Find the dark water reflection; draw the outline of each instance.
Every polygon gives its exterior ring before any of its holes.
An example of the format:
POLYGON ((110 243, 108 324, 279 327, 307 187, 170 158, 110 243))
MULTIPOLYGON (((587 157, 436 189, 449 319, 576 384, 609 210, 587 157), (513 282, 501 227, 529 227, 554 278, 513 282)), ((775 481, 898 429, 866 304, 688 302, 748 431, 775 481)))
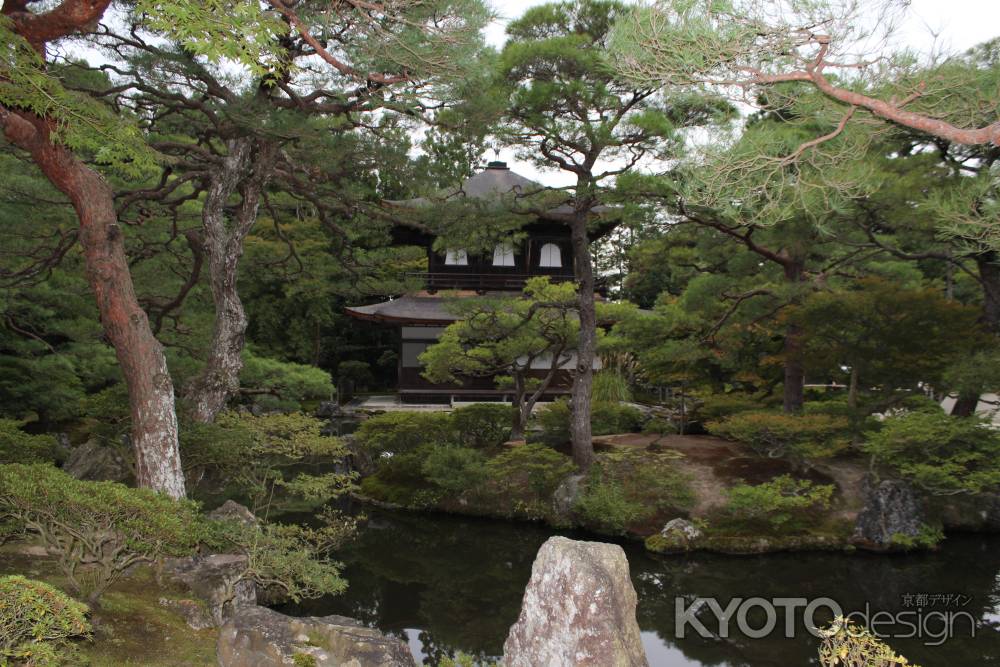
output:
MULTIPOLYGON (((926 646, 922 639, 892 640, 893 647, 923 667, 944 666, 1000 665, 1000 537, 952 537, 939 553, 902 557, 826 554, 784 554, 755 557, 698 556, 666 558, 651 557, 638 545, 624 544, 639 599, 638 617, 650 662, 655 667, 710 666, 726 667, 816 665, 817 640, 799 627, 796 638, 783 638, 783 616, 771 637, 755 640, 736 634, 727 639, 703 639, 690 631, 685 639, 675 638, 675 596, 718 597, 723 607, 733 597, 830 597, 847 610, 863 609, 868 602, 872 611, 913 611, 906 598, 924 594, 962 595, 972 600, 951 610, 967 611, 976 621, 975 638, 971 638, 968 623, 956 621, 956 636, 936 647, 926 646)), ((518 615, 521 599, 537 549, 554 531, 538 526, 433 515, 375 512, 356 543, 342 554, 350 587, 344 596, 311 601, 283 611, 309 615, 343 614, 404 637, 424 664, 435 664, 442 655, 459 650, 485 658, 500 656, 507 631, 518 615)), ((947 609, 940 600, 926 611, 947 609)), ((936 632, 940 622, 929 625, 936 632)))

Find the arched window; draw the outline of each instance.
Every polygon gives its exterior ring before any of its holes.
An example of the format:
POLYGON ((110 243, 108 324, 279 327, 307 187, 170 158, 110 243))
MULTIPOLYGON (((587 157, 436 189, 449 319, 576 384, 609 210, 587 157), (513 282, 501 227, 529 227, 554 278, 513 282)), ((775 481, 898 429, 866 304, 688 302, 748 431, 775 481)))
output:
POLYGON ((493 261, 493 266, 512 267, 516 265, 513 245, 509 242, 503 242, 495 246, 493 261))
POLYGON ((545 243, 540 250, 540 257, 539 266, 545 268, 558 268, 563 266, 561 258, 561 249, 556 243, 545 243))
POLYGON ((449 250, 446 252, 445 265, 460 266, 464 266, 468 265, 468 257, 465 249, 457 249, 455 250, 449 250))

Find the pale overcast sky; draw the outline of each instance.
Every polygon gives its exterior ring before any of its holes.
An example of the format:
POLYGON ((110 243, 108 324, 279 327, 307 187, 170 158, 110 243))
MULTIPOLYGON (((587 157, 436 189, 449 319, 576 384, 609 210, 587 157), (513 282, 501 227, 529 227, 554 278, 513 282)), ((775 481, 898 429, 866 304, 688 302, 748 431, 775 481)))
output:
MULTIPOLYGON (((1000 0, 911 0, 909 12, 898 33, 899 41, 910 48, 926 52, 935 47, 935 33, 938 41, 936 47, 945 51, 963 51, 1000 34, 1000 0)), ((505 25, 508 20, 518 17, 529 7, 544 3, 548 0, 490 0, 493 7, 502 18, 487 29, 487 39, 492 45, 500 47, 505 39, 505 25)), ((532 165, 516 160, 511 150, 501 150, 499 159, 506 160, 513 169, 526 176, 550 186, 568 186, 574 180, 570 175, 553 171, 540 171, 532 165)), ((495 159, 494 153, 490 153, 486 158, 495 159)))

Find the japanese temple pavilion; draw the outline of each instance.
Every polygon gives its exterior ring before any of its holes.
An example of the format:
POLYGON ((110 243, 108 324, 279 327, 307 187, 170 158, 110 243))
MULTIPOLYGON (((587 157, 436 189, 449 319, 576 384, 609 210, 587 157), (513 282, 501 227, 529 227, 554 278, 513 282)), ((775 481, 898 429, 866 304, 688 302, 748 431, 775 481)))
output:
MULTIPOLYGON (((548 276, 554 281, 573 281, 574 276, 569 227, 564 223, 571 209, 562 205, 532 219, 519 230, 519 243, 501 242, 491 252, 476 254, 457 247, 441 254, 433 249, 435 235, 416 227, 399 226, 394 233, 393 244, 426 247, 428 271, 419 275, 426 289, 380 303, 346 308, 346 313, 355 318, 400 328, 401 335, 398 368, 398 392, 403 402, 424 402, 503 399, 505 391, 497 389, 492 377, 465 378, 462 384, 434 384, 422 377, 418 357, 455 318, 445 307, 446 299, 478 297, 485 294, 519 294, 530 277, 548 276)), ((459 189, 445 195, 485 199, 504 195, 539 191, 543 186, 513 172, 502 162, 491 162, 485 170, 465 180, 459 189)), ((549 396, 568 393, 572 382, 566 370, 554 379, 549 389, 549 396)), ((432 206, 431 201, 422 198, 395 203, 401 206, 432 206)), ((544 367, 539 365, 538 376, 544 375, 544 367)), ((597 231, 594 236, 607 232, 607 228, 597 231)))

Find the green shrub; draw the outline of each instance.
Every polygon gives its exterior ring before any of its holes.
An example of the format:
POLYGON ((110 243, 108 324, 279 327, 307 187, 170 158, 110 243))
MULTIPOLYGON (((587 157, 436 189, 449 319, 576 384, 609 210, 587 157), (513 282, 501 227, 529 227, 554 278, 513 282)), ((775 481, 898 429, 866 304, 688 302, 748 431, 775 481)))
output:
POLYGON ((485 482, 488 476, 485 468, 486 458, 480 451, 459 446, 439 446, 431 449, 421 466, 421 472, 427 480, 450 493, 457 494, 476 487, 485 482))
POLYGON ((439 412, 397 411, 380 414, 362 422, 354 435, 357 443, 375 455, 380 455, 385 453, 398 454, 415 449, 424 444, 444 444, 452 441, 454 436, 450 414, 439 412))
POLYGON ((842 617, 837 617, 829 627, 818 630, 823 641, 819 649, 819 660, 821 667, 919 667, 898 654, 865 628, 842 617))
POLYGON ((348 360, 340 363, 337 368, 337 378, 340 383, 345 381, 354 383, 355 388, 368 388, 374 381, 374 377, 372 373, 370 364, 364 361, 348 360))
POLYGON ((734 392, 722 394, 710 394, 702 397, 696 405, 694 418, 701 423, 718 422, 730 416, 744 412, 761 410, 763 406, 760 400, 748 394, 734 392))
POLYGON ((730 518, 752 524, 767 524, 773 529, 778 530, 797 527, 798 522, 808 517, 811 513, 828 508, 834 491, 834 485, 814 485, 812 481, 795 479, 788 475, 784 475, 762 484, 754 485, 740 484, 728 490, 728 500, 725 511, 730 518))
POLYGON ((912 536, 899 533, 893 534, 890 538, 890 542, 893 547, 906 551, 922 549, 932 549, 946 538, 942 529, 938 527, 922 524, 917 534, 912 536))
POLYGON ((642 412, 634 407, 626 404, 614 403, 596 402, 592 404, 591 422, 593 435, 606 435, 623 433, 636 432, 641 429, 643 418, 642 412))
POLYGON ((591 393, 592 401, 596 403, 613 403, 630 402, 634 399, 627 380, 621 372, 611 369, 604 369, 594 374, 592 384, 591 393))
POLYGON ((606 532, 623 533, 630 525, 648 520, 660 513, 684 511, 694 503, 694 495, 687 478, 679 472, 673 464, 676 457, 672 454, 621 449, 597 454, 574 510, 586 525, 606 532))
POLYGON ((9 534, 34 534, 58 561, 58 565, 75 591, 94 604, 103 592, 135 564, 152 561, 164 555, 187 555, 193 551, 201 537, 197 505, 188 501, 176 501, 148 489, 136 489, 112 482, 90 482, 78 480, 50 465, 0 465, 0 515, 9 534))
POLYGON ((570 441, 570 419, 571 413, 568 399, 560 398, 538 409, 536 417, 537 422, 541 429, 541 441, 551 445, 560 445, 570 441))
POLYGON ((537 498, 548 499, 564 478, 576 469, 568 457, 544 445, 538 444, 528 444, 510 448, 488 462, 486 468, 490 477, 500 488, 512 491, 527 489, 537 498))
POLYGON ((269 590, 295 602, 343 592, 348 584, 340 575, 342 568, 341 564, 330 559, 330 555, 356 533, 356 522, 331 509, 318 514, 319 527, 308 527, 303 525, 259 522, 250 526, 234 521, 207 521, 206 540, 211 548, 225 552, 244 554, 247 558, 245 569, 237 576, 226 581, 228 589, 223 592, 222 599, 231 600, 235 597, 237 584, 241 581, 251 581, 259 588, 269 590))
POLYGON ((677 427, 669 418, 663 417, 653 417, 644 423, 642 429, 642 433, 650 435, 663 435, 677 433, 677 427))
POLYGON ((459 651, 452 657, 444 655, 437 664, 436 667, 497 667, 497 663, 487 663, 477 659, 475 656, 459 651))
POLYGON ((977 493, 1000 486, 1000 434, 981 418, 952 417, 942 412, 919 411, 906 413, 886 418, 879 431, 868 434, 863 450, 871 454, 875 463, 891 467, 900 475, 927 491, 940 494, 977 493))
POLYGON ((85 396, 80 402, 79 414, 84 415, 83 424, 88 439, 93 438, 103 443, 118 445, 131 430, 131 416, 126 385, 122 383, 117 383, 96 393, 85 396))
POLYGON ((624 489, 616 482, 598 477, 588 480, 585 492, 577 499, 574 509, 586 526, 605 532, 623 533, 628 526, 649 517, 652 510, 638 501, 628 497, 624 489))
POLYGON ((56 439, 50 435, 32 435, 21 430, 24 422, 7 419, 0 419, 0 464, 19 463, 41 463, 54 461, 56 457, 56 439))
POLYGON ((721 421, 708 423, 707 428, 713 434, 745 444, 761 456, 776 457, 790 457, 804 459, 832 456, 846 448, 850 442, 846 435, 850 425, 846 418, 822 414, 811 414, 795 415, 767 412, 740 412, 721 421))
POLYGON ((244 413, 228 412, 219 415, 214 424, 188 424, 181 431, 181 458, 186 473, 193 486, 203 477, 208 476, 225 483, 229 491, 247 499, 256 514, 277 491, 315 502, 327 501, 351 490, 355 473, 313 472, 324 467, 331 470, 344 460, 348 452, 341 439, 322 434, 323 421, 300 413, 273 414, 256 416, 244 413))
POLYGON ((255 396, 255 402, 266 410, 295 411, 302 411, 304 402, 330 399, 334 390, 332 380, 328 372, 314 366, 257 356, 248 350, 243 353, 244 366, 240 374, 240 381, 242 386, 266 391, 255 396))
POLYGON ((60 591, 44 583, 14 575, 0 577, 0 664, 23 664, 41 667, 57 667, 69 663, 72 650, 71 639, 90 636, 91 626, 87 619, 87 606, 72 599, 60 591))
MULTIPOLYGON (((642 412, 628 404, 596 402, 591 405, 591 423, 593 435, 606 435, 640 431, 643 419, 642 412)), ((542 441, 551 445, 560 445, 570 440, 570 426, 571 412, 568 399, 560 398, 538 411, 537 420, 542 430, 542 441)))
POLYGON ((501 403, 476 403, 454 410, 451 414, 452 425, 459 443, 465 446, 482 449, 486 449, 498 447, 509 439, 513 415, 513 408, 509 405, 501 403))

